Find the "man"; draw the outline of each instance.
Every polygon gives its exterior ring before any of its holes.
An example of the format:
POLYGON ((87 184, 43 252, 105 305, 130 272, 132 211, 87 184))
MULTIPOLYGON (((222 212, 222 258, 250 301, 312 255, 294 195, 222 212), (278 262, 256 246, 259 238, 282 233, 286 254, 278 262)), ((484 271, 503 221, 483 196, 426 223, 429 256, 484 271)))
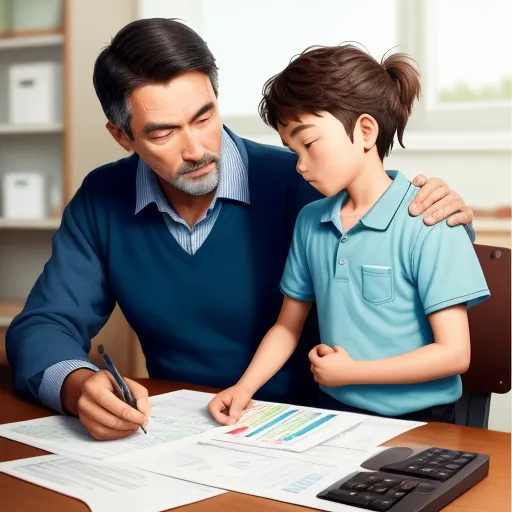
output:
MULTIPOLYGON (((262 337, 277 318, 281 301, 279 286, 296 217, 303 206, 322 197, 295 172, 297 161, 292 152, 243 140, 221 125, 217 101, 217 70, 213 56, 200 36, 184 25, 172 20, 152 19, 133 22, 120 31, 95 62, 94 85, 107 119, 107 129, 119 144, 134 155, 90 172, 66 209, 61 226, 54 238, 52 256, 34 287, 23 311, 13 322, 7 334, 7 354, 14 371, 15 388, 28 399, 35 399, 56 410, 76 415, 96 439, 124 438, 146 423, 150 408, 145 388, 129 380, 140 411, 131 408, 116 397, 111 375, 94 367, 88 359, 91 338, 103 327, 117 302, 140 339, 150 377, 172 379, 225 388, 238 381, 262 337)), ((315 390, 309 378, 308 350, 319 342, 314 320, 303 332, 302 350, 262 389, 259 398, 308 403, 315 390)), ((438 180, 430 180, 418 194, 414 214, 427 213, 426 222, 439 221, 458 211, 449 222, 471 224, 472 214, 459 197, 438 180)))

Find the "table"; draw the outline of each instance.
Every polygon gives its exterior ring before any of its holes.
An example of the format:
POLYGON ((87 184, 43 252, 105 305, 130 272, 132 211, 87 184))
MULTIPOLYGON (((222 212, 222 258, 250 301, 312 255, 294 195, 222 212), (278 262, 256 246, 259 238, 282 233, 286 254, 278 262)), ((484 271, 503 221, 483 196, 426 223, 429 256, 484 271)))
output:
MULTIPOLYGON (((410 442, 458 450, 485 453, 491 456, 489 477, 444 509, 449 512, 505 512, 511 508, 510 434, 437 423, 431 423, 407 433, 391 441, 387 445, 399 445, 410 442)), ((4 474, 0 474, 0 509, 11 512, 32 511, 43 512, 85 512, 89 510, 87 506, 79 501, 4 474)), ((180 508, 180 512, 218 512, 222 511, 237 512, 305 512, 311 509, 246 495, 230 492, 215 498, 180 508)), ((48 416, 54 413, 43 407, 25 402, 13 392, 9 370, 0 366, 0 424, 48 416)), ((44 451, 0 437, 0 462, 47 454, 44 451)), ((180 383, 147 379, 137 379, 154 395, 185 388, 201 391, 216 391, 207 388, 180 383)))

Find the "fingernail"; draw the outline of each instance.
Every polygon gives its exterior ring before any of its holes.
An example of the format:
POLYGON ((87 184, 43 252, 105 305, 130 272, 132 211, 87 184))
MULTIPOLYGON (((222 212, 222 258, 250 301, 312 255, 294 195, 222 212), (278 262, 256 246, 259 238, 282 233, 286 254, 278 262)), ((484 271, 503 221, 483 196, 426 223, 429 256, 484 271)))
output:
POLYGON ((455 224, 455 223, 453 219, 449 219, 447 222, 449 226, 454 226, 455 224))
POLYGON ((412 212, 416 212, 418 209, 418 205, 414 203, 412 205, 411 203, 410 210, 412 212))
POLYGON ((435 220, 433 216, 429 215, 431 216, 426 217, 426 219, 425 220, 430 223, 433 222, 435 221, 433 220, 435 220))

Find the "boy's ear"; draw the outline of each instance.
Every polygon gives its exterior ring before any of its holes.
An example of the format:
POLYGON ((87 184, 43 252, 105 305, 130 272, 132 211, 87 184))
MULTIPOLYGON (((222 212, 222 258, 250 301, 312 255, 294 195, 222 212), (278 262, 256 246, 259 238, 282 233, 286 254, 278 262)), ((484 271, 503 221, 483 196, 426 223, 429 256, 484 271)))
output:
POLYGON ((379 127, 377 121, 373 117, 368 114, 362 114, 358 120, 358 123, 361 131, 363 144, 365 151, 369 151, 375 146, 379 132, 379 127))
POLYGON ((133 151, 132 143, 130 139, 127 135, 126 132, 115 125, 112 122, 108 121, 106 127, 109 132, 119 145, 129 152, 133 151))

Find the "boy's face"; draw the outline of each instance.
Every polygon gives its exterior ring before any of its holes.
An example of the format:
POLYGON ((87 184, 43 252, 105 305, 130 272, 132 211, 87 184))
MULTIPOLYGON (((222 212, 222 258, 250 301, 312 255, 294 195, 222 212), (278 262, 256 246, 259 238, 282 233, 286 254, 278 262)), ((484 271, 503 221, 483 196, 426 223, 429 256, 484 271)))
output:
POLYGON ((320 117, 312 114, 306 114, 299 116, 299 121, 287 121, 287 127, 279 125, 278 130, 283 143, 298 155, 297 170, 303 177, 307 181, 324 195, 331 196, 346 188, 356 177, 362 167, 365 150, 361 132, 357 122, 354 132, 354 143, 348 136, 342 123, 328 112, 321 112, 320 117))

